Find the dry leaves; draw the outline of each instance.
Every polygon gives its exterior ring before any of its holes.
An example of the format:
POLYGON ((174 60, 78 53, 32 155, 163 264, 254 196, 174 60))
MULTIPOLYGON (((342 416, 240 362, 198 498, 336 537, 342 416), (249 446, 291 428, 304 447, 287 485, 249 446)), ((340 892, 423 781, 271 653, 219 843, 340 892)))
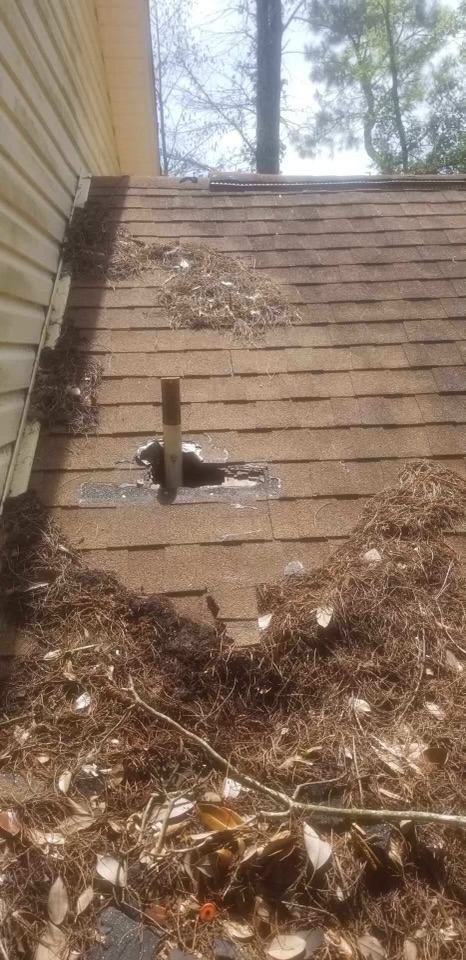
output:
POLYGON ((365 960, 383 960, 386 956, 386 952, 380 941, 375 937, 367 933, 358 938, 357 944, 360 951, 365 960))
POLYGON ((94 890, 92 886, 88 886, 79 896, 77 900, 75 913, 77 917, 84 912, 90 904, 94 898, 94 890))
POLYGON ((57 926, 61 925, 66 917, 69 909, 69 901, 67 891, 63 880, 59 874, 50 889, 48 899, 48 914, 50 922, 57 926))
POLYGON ((49 922, 42 933, 36 950, 34 960, 66 960, 69 954, 68 943, 66 934, 60 928, 49 922))
POLYGON ((447 649, 445 653, 445 663, 453 672, 458 673, 462 673, 464 670, 464 665, 456 656, 451 650, 447 649))
POLYGON ((237 921, 224 921, 223 928, 226 934, 233 939, 242 942, 250 942, 254 937, 254 932, 251 926, 245 922, 237 921))
POLYGON ((21 830, 21 821, 18 814, 15 810, 9 809, 8 810, 0 811, 0 830, 12 836, 17 836, 21 830))
POLYGON ((268 957, 272 958, 272 960, 300 960, 304 958, 306 947, 305 941, 302 937, 295 934, 279 934, 268 944, 266 952, 268 957))
POLYGON ((72 775, 70 771, 66 770, 60 776, 58 780, 58 788, 63 794, 67 793, 71 783, 72 775))
POLYGON ((331 858, 332 854, 332 848, 331 844, 321 838, 313 828, 309 824, 304 824, 303 830, 304 836, 304 841, 306 852, 315 872, 326 866, 331 858))
POLYGON ((109 855, 97 855, 96 873, 99 877, 113 886, 126 887, 126 868, 124 864, 113 857, 109 855))
POLYGON ((211 803, 201 803, 196 804, 196 811, 203 824, 210 830, 214 831, 237 828, 245 823, 244 819, 232 809, 211 803))

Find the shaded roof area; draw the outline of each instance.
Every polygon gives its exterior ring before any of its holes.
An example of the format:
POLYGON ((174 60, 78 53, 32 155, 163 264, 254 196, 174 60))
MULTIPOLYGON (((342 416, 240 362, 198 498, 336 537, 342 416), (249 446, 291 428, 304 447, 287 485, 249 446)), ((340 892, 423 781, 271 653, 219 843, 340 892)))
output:
MULTIPOLYGON (((279 283, 301 315, 298 324, 272 329, 251 347, 224 331, 173 329, 166 313, 156 302, 163 278, 160 270, 114 285, 75 280, 68 305, 69 318, 88 337, 84 348, 100 358, 105 372, 99 394, 100 422, 97 435, 86 438, 42 432, 32 482, 59 521, 65 533, 93 564, 112 569, 132 588, 169 593, 181 608, 202 617, 211 617, 207 594, 213 597, 231 632, 242 639, 255 638, 257 618, 256 585, 281 577, 286 564, 297 559, 307 568, 323 559, 352 528, 366 499, 392 482, 406 458, 424 457, 440 461, 466 476, 464 457, 466 450, 466 181, 456 177, 321 181, 225 177, 217 183, 135 178, 94 178, 90 198, 102 200, 114 218, 142 239, 196 240, 246 261, 279 283), (139 445, 161 431, 160 377, 182 375, 183 425, 186 437, 198 441, 208 459, 263 463, 270 481, 253 490, 213 493, 202 489, 181 492, 173 504, 137 485, 141 472, 131 461, 139 445)), ((457 547, 466 554, 466 542, 462 530, 453 535, 457 547)))

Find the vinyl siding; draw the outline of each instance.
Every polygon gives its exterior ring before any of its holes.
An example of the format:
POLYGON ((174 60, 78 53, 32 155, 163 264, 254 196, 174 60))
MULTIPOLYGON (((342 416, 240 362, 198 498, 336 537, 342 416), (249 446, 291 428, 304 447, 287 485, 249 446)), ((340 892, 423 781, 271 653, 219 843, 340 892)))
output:
POLYGON ((2 492, 10 463, 37 349, 49 305, 60 255, 60 249, 80 174, 90 172, 97 175, 119 174, 120 167, 95 0, 2 0, 0 7, 0 488, 2 492))

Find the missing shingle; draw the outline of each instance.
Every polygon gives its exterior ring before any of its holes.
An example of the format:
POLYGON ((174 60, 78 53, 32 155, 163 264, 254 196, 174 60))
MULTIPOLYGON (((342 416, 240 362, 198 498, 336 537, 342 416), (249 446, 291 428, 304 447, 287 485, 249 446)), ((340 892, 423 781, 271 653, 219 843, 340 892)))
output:
POLYGON ((251 501, 279 498, 281 484, 279 478, 271 476, 267 464, 260 462, 228 462, 224 460, 204 460, 201 447, 193 442, 183 442, 183 483, 175 492, 165 490, 163 442, 154 438, 139 447, 132 461, 138 467, 128 473, 128 482, 118 483, 85 483, 81 486, 79 501, 82 505, 102 504, 107 506, 122 505, 150 505, 158 502, 163 504, 176 503, 195 503, 220 502, 229 503, 238 508, 251 507, 251 501))
POLYGON ((85 483, 81 486, 79 501, 80 505, 131 506, 150 506, 159 503, 163 504, 178 503, 228 503, 237 508, 244 508, 259 500, 276 499, 280 493, 280 479, 270 476, 266 465, 250 464, 230 464, 227 469, 225 464, 211 464, 210 467, 218 470, 221 477, 221 483, 207 483, 196 486, 192 484, 178 488, 176 494, 167 492, 160 483, 155 483, 148 477, 134 479, 130 472, 128 482, 118 483, 85 483))
MULTIPOLYGON (((263 465, 244 463, 228 463, 224 461, 205 461, 200 445, 193 442, 184 442, 182 446, 182 458, 183 488, 192 488, 226 486, 231 488, 238 487, 254 487, 265 481, 265 474, 263 465)), ((145 444, 138 449, 134 459, 138 465, 147 467, 152 483, 163 488, 165 484, 163 440, 154 439, 145 444)))

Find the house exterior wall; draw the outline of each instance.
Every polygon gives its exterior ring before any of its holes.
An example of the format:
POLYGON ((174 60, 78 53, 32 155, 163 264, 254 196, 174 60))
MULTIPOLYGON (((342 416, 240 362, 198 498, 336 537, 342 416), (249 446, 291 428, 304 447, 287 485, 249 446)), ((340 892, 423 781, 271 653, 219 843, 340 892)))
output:
POLYGON ((0 7, 0 497, 5 491, 5 484, 19 434, 25 402, 59 264, 61 246, 80 175, 88 173, 101 175, 157 173, 156 122, 151 99, 154 95, 152 84, 148 0, 52 0, 2 0, 0 7))

